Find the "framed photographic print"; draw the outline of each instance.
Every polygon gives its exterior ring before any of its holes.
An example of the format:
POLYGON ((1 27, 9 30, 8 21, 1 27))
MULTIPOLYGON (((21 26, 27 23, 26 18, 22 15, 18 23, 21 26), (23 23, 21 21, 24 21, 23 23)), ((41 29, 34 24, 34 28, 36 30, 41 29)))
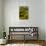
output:
POLYGON ((29 15, 28 14, 29 11, 27 10, 29 10, 28 7, 29 6, 20 6, 19 9, 19 19, 26 20, 24 19, 28 19, 29 15))

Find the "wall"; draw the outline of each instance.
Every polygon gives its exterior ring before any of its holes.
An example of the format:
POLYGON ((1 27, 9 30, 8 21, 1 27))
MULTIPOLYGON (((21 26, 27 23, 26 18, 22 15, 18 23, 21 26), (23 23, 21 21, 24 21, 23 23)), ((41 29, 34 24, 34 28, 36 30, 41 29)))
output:
POLYGON ((45 41, 46 39, 46 0, 45 1, 45 41))
POLYGON ((45 19, 44 12, 44 1, 42 0, 4 0, 4 20, 5 32, 6 30, 8 36, 9 32, 9 27, 11 26, 16 27, 20 26, 18 27, 22 26, 26 27, 25 26, 35 27, 33 26, 38 27, 39 27, 39 39, 45 39, 45 21, 44 17, 45 19), (19 6, 28 6, 29 8, 29 19, 27 20, 19 20, 19 6))
POLYGON ((0 0, 0 38, 2 38, 2 0, 0 0))

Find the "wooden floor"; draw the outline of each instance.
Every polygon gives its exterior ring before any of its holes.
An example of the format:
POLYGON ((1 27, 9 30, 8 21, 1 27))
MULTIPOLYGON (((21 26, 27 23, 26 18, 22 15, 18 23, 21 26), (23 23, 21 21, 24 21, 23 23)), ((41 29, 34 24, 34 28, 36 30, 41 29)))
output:
POLYGON ((9 43, 19 43, 30 44, 30 43, 33 44, 39 44, 45 46, 46 46, 46 42, 43 40, 9 40, 8 44, 9 43))
POLYGON ((8 40, 7 44, 3 45, 0 45, 0 46, 4 46, 8 44, 15 44, 19 43, 24 44, 22 43, 27 44, 38 44, 44 46, 46 46, 46 42, 43 40, 8 40))

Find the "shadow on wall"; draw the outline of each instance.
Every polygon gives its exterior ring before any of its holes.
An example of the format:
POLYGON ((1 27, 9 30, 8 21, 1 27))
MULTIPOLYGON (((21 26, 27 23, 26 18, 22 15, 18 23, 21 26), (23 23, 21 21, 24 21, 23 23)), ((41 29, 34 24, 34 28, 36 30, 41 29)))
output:
POLYGON ((3 38, 3 34, 1 29, 0 32, 0 39, 3 38))

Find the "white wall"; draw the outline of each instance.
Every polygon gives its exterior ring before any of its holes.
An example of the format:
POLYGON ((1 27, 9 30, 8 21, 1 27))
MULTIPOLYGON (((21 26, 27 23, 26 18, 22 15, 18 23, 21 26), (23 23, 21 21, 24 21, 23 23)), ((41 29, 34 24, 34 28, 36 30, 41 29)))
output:
POLYGON ((33 26, 38 27, 39 27, 39 38, 41 39, 45 39, 45 21, 44 17, 45 19, 44 10, 44 0, 4 0, 4 20, 5 32, 6 30, 8 36, 9 32, 9 28, 10 26, 15 27, 13 26, 17 27, 20 26, 18 27, 22 26, 26 26, 35 27, 33 26), (19 6, 28 6, 29 8, 29 19, 27 20, 19 20, 19 6))
POLYGON ((46 39, 46 0, 45 1, 45 41, 46 39))

